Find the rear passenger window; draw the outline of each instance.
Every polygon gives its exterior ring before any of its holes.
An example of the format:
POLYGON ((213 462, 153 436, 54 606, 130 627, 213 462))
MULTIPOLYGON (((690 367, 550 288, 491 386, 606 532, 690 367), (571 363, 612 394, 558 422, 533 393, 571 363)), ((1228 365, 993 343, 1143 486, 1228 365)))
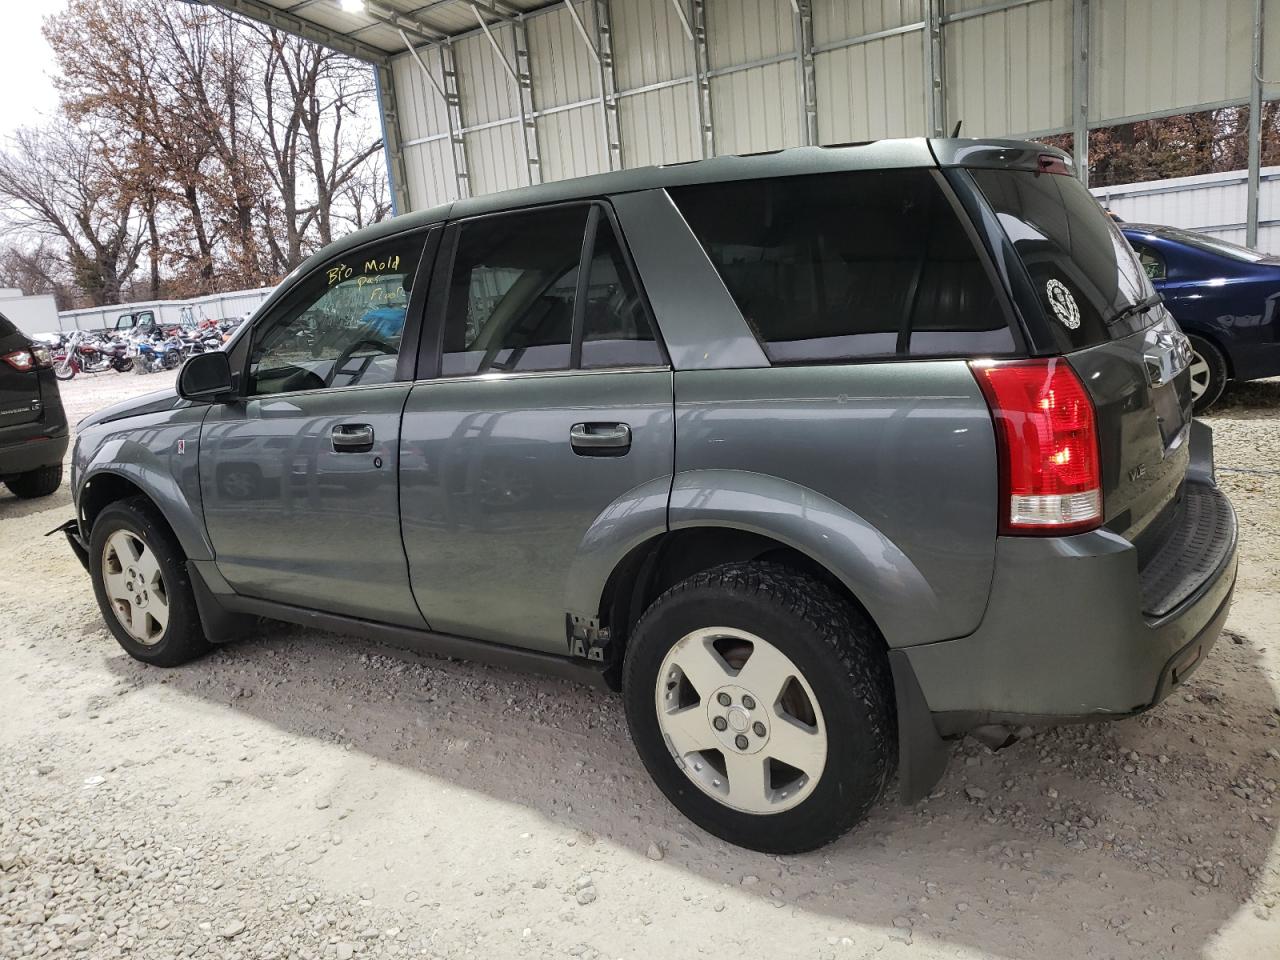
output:
POLYGON ((553 370, 569 368, 577 277, 589 207, 584 205, 484 218, 462 224, 451 276, 442 371, 445 376, 495 371, 553 370))
POLYGON ((509 371, 553 371, 572 367, 601 368, 664 364, 666 359, 654 336, 646 308, 609 218, 599 205, 577 204, 479 218, 460 225, 446 309, 442 376, 509 371))
POLYGON ((1002 354, 1015 349, 1003 306, 970 239, 933 175, 927 170, 891 170, 754 180, 675 188, 668 191, 709 256, 770 359, 774 363, 828 362, 864 357, 978 355, 1002 354))

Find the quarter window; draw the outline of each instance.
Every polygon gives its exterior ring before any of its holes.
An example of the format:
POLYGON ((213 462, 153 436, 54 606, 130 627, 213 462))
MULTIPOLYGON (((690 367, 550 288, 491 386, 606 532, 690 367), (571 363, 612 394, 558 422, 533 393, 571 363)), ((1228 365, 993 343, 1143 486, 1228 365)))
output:
POLYGON ((904 355, 1002 354, 1015 348, 1003 305, 974 246, 935 178, 927 170, 892 170, 741 181, 676 188, 669 191, 769 357, 775 363, 831 362, 853 358, 904 355))
POLYGON ((1149 280, 1161 280, 1166 279, 1167 273, 1165 262, 1152 248, 1141 244, 1132 244, 1138 255, 1140 264, 1149 280))
POLYGON ((338 256, 302 279, 283 309, 254 330, 249 369, 249 393, 255 395, 393 382, 413 280, 423 248, 423 234, 395 238, 338 256))
POLYGON ((597 216, 594 243, 585 298, 582 327, 581 366, 586 369, 642 365, 659 365, 665 363, 663 353, 655 340, 644 303, 629 271, 616 235, 607 217, 597 216))

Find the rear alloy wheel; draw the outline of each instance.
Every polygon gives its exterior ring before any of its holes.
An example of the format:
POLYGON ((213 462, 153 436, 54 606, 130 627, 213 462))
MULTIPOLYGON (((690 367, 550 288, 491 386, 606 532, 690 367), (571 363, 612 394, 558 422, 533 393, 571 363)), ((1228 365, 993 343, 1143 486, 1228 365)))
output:
POLYGON ((1194 354, 1189 367, 1194 413, 1202 413, 1218 401, 1224 390, 1228 379, 1225 359, 1220 350, 1210 342, 1192 335, 1188 337, 1194 354))
POLYGON ((21 474, 9 480, 5 484, 14 496, 24 499, 36 498, 50 495, 58 489, 62 482, 63 468, 60 463, 21 474))
POLYGON ((161 516, 145 497, 137 497, 107 505, 95 519, 90 537, 89 559, 95 594, 107 626, 125 651, 136 659, 157 666, 176 666, 204 654, 210 647, 200 623, 182 549, 161 516))
POLYGON ((880 637, 866 617, 825 583, 782 565, 758 562, 728 564, 695 575, 671 588, 651 605, 636 626, 624 662, 623 693, 629 728, 644 765, 660 789, 685 816, 712 834, 739 845, 774 854, 809 851, 836 839, 857 824, 881 795, 894 768, 897 742, 892 687, 880 637))
POLYGON ((811 687, 790 658, 759 636, 732 628, 708 628, 687 634, 672 647, 658 673, 655 696, 659 727, 674 757, 696 786, 731 809, 762 815, 781 812, 798 805, 812 793, 824 770, 828 745, 826 727, 811 687))

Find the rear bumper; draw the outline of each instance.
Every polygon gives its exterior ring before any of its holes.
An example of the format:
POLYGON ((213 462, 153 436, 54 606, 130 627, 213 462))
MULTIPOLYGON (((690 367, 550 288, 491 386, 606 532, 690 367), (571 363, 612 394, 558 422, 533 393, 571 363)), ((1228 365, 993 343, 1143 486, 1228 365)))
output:
POLYGON ((44 467, 62 463, 69 443, 69 436, 65 432, 59 436, 40 436, 19 441, 0 440, 0 479, 24 473, 44 467))
POLYGON ((1149 585, 1140 574, 1134 546, 1106 529, 1061 539, 999 538, 990 604, 978 631, 968 637, 903 649, 941 735, 954 735, 985 724, 1081 721, 1123 717, 1145 710, 1164 698, 1203 661, 1225 622, 1235 585, 1238 553, 1235 516, 1223 493, 1205 483, 1195 493, 1212 498, 1219 538, 1211 569, 1199 571, 1193 583, 1180 582, 1178 602, 1157 616, 1142 610, 1154 610, 1149 585))

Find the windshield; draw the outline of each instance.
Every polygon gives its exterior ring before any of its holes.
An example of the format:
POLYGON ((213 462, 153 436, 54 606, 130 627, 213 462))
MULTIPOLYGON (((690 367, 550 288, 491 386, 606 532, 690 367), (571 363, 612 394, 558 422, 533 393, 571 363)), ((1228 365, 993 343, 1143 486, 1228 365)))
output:
POLYGON ((972 174, 1025 265, 1049 319, 1060 323, 1072 345, 1084 348, 1132 333, 1133 325, 1113 323, 1128 308, 1153 296, 1154 290, 1123 235, 1083 185, 1073 177, 1054 174, 1006 170, 972 170, 972 174))
POLYGON ((1241 262, 1254 263, 1269 259, 1270 255, 1211 236, 1190 231, 1161 226, 1157 231, 1153 231, 1154 235, 1176 241, 1199 250, 1227 257, 1241 262))

